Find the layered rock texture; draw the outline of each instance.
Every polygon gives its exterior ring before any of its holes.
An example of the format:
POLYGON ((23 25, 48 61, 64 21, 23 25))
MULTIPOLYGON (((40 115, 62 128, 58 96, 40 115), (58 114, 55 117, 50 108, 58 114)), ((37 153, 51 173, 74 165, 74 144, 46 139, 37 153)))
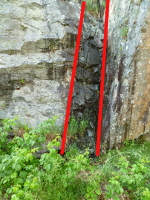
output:
MULTIPOLYGON (((0 5, 0 106, 0 119, 5 118, 14 118, 14 116, 20 115, 20 120, 23 124, 27 123, 31 128, 36 127, 40 123, 55 115, 59 115, 59 119, 55 122, 58 126, 64 124, 69 91, 72 70, 81 9, 81 0, 70 0, 65 1, 57 0, 29 0, 25 1, 21 0, 11 1, 1 0, 0 5)), ((133 139, 138 138, 141 134, 145 138, 150 139, 150 39, 150 4, 149 0, 110 0, 109 22, 105 85, 101 141, 101 147, 105 142, 110 149, 120 145, 127 139, 133 139)), ((103 37, 105 16, 102 16, 104 9, 100 14, 103 18, 103 23, 96 19, 86 12, 83 25, 81 43, 79 53, 71 110, 71 115, 77 116, 88 115, 90 120, 90 126, 83 138, 78 141, 80 148, 90 147, 91 153, 95 151, 97 123, 99 104, 99 94, 103 41, 103 37)), ((97 1, 100 7, 102 1, 97 1)))
MULTIPOLYGON (((57 125, 64 125, 67 104, 76 43, 81 9, 81 5, 76 3, 57 0, 50 0, 8 1, 2 0, 0 3, 0 75, 0 102, 1 106, 0 113, 0 118, 12 118, 19 115, 21 123, 30 125, 28 127, 37 127, 38 124, 55 115, 59 115, 59 118, 56 122, 57 125)), ((87 113, 90 118, 90 128, 86 136, 92 137, 94 132, 96 120, 96 110, 95 106, 99 99, 98 91, 100 78, 100 74, 103 34, 102 25, 97 22, 94 18, 87 14, 85 15, 81 42, 74 90, 72 102, 71 115, 80 116, 87 113)), ((87 141, 83 139, 83 147, 87 146, 87 141)), ((92 138, 92 143, 88 142, 92 145, 95 146, 92 138)))
MULTIPOLYGON (((58 1, 54 0, 50 1, 28 1, 28 3, 24 3, 24 1, 18 1, 18 3, 8 2, 3 1, 1 4, 1 17, 0 62, 1 77, 0 81, 1 101, 1 105, 5 105, 1 111, 1 117, 12 117, 19 114, 21 118, 31 124, 32 127, 49 118, 55 115, 59 115, 58 124, 63 124, 66 110, 70 83, 76 43, 80 14, 80 8, 79 4, 58 1)), ((99 49, 102 48, 102 43, 103 35, 98 25, 92 26, 90 19, 84 24, 83 41, 82 39, 80 60, 78 63, 76 81, 73 104, 73 109, 79 108, 85 106, 86 101, 91 102, 96 98, 93 98, 94 93, 98 88, 99 84, 98 69, 101 59, 99 49)))
POLYGON ((144 1, 135 0, 131 1, 127 0, 111 0, 110 3, 109 22, 108 39, 107 58, 106 73, 103 116, 102 133, 101 142, 107 142, 110 148, 116 147, 116 146, 120 147, 123 142, 127 139, 135 139, 142 135, 149 140, 150 136, 150 4, 149 0, 142 0, 144 1))

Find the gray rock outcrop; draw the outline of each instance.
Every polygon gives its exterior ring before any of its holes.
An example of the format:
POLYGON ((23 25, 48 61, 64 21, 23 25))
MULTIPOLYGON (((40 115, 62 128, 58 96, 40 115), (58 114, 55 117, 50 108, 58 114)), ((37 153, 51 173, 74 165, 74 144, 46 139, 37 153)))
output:
POLYGON ((106 77, 104 97, 103 124, 102 122, 102 142, 108 143, 109 149, 118 146, 119 148, 126 139, 135 139, 142 135, 145 139, 150 140, 150 59, 149 61, 150 55, 150 4, 149 0, 138 1, 138 0, 131 1, 127 0, 122 1, 116 0, 111 0, 110 3, 108 41, 107 56, 106 73, 106 77))
MULTIPOLYGON (((19 115, 21 123, 26 124, 33 128, 54 115, 59 115, 59 118, 56 122, 57 125, 64 125, 68 97, 72 70, 79 23, 81 9, 81 5, 75 2, 68 1, 52 0, 47 1, 41 0, 24 1, 17 0, 15 1, 0 1, 0 72, 1 76, 0 81, 0 119, 5 118, 13 118, 19 115)), ((79 116, 90 112, 91 130, 94 134, 96 110, 95 106, 99 97, 98 93, 100 77, 101 57, 102 49, 103 31, 100 24, 90 15, 86 13, 85 14, 78 63, 73 95, 72 102, 71 115, 79 116)), ((88 144, 85 139, 84 142, 87 146, 88 144)))
MULTIPOLYGON (((81 8, 81 0, 68 0, 64 1, 58 0, 35 0, 25 1, 21 0, 11 1, 7 1, 1 0, 0 5, 0 107, 0 119, 5 118, 13 118, 19 114, 22 124, 27 123, 31 128, 36 127, 40 123, 55 115, 59 115, 59 119, 55 122, 58 126, 64 124, 72 70, 81 8)), ((149 58, 150 52, 150 4, 149 0, 121 0, 111 0, 110 4, 107 54, 106 59, 106 72, 104 94, 101 146, 104 142, 110 149, 119 146, 127 139, 135 139, 142 135, 145 139, 150 140, 150 62, 149 58)), ((84 137, 78 139, 78 143, 81 149, 90 148, 91 152, 95 152, 98 111, 99 107, 99 95, 103 41, 103 37, 105 16, 103 16, 103 22, 97 20, 87 12, 85 12, 83 27, 75 81, 70 115, 80 118, 83 115, 89 115, 89 119, 90 125, 84 137)), ((100 5, 102 1, 97 1, 100 5)), ((100 15, 105 12, 103 10, 100 15)))

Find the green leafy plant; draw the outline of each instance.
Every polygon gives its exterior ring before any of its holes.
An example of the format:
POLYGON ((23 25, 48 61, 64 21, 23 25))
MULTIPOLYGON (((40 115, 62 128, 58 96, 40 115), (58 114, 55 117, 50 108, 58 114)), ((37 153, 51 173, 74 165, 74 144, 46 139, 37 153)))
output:
POLYGON ((22 124, 18 119, 18 123, 17 121, 15 129, 12 130, 16 137, 17 136, 22 136, 23 138, 23 134, 30 131, 31 130, 33 129, 31 128, 29 128, 27 124, 22 124))
MULTIPOLYGON (((148 200, 150 197, 150 170, 149 166, 150 160, 150 143, 142 144, 131 146, 127 145, 121 150, 109 150, 103 159, 101 156, 94 161, 89 158, 89 149, 86 149, 84 155, 79 149, 76 144, 70 145, 64 156, 61 156, 53 146, 60 146, 60 135, 56 136, 53 140, 48 142, 47 147, 50 153, 43 153, 40 159, 35 158, 35 153, 43 147, 40 145, 46 141, 46 135, 49 134, 50 129, 55 126, 56 120, 59 116, 53 116, 53 118, 43 122, 34 129, 30 129, 26 126, 17 125, 18 117, 11 119, 2 119, 2 127, 0 127, 0 199, 23 200, 44 200, 73 199, 75 200, 84 198, 88 200, 105 199, 121 199, 125 196, 130 199, 135 199, 148 200), (25 131, 23 137, 16 136, 13 140, 7 141, 8 132, 12 131, 15 127, 20 128, 24 127, 25 131)), ((72 116, 70 123, 78 125, 78 130, 80 126, 72 116)), ((84 131, 87 124, 82 127, 84 131)), ((80 121, 86 121, 84 118, 80 121)))
POLYGON ((89 122, 89 121, 85 119, 83 118, 85 117, 82 117, 79 124, 79 134, 82 135, 85 133, 87 126, 88 128, 89 122))
POLYGON ((24 80, 23 79, 20 81, 22 85, 23 83, 24 85, 24 80))
POLYGON ((78 131, 78 123, 73 116, 70 118, 70 120, 68 124, 67 134, 70 136, 74 136, 78 131))
POLYGON ((137 164, 130 165, 130 164, 126 157, 121 156, 119 159, 119 162, 115 165, 118 167, 119 171, 117 172, 113 172, 113 177, 110 178, 109 183, 111 184, 108 184, 106 189, 107 189, 106 197, 109 198, 120 199, 120 197, 123 193, 123 192, 127 194, 126 191, 128 191, 128 197, 132 190, 132 192, 135 196, 139 196, 139 198, 142 194, 140 190, 142 189, 142 187, 146 182, 145 177, 144 179, 144 174, 146 174, 146 172, 147 168, 140 162, 136 163, 137 164))
POLYGON ((92 181, 94 182, 90 182, 90 183, 87 187, 87 192, 85 196, 84 197, 88 200, 97 200, 99 195, 101 195, 101 191, 99 187, 98 186, 98 182, 96 181, 92 181))
POLYGON ((39 129, 38 127, 39 131, 41 129, 43 129, 43 133, 44 133, 47 139, 48 140, 52 140, 56 136, 61 134, 63 130, 63 127, 62 126, 58 126, 56 125, 56 121, 59 117, 59 115, 57 116, 53 116, 53 118, 51 119, 49 119, 38 125, 39 129))
POLYGON ((86 11, 94 15, 95 17, 98 13, 99 8, 97 2, 97 1, 94 0, 94 2, 93 4, 93 0, 87 0, 86 3, 86 11))
POLYGON ((147 188, 143 188, 142 198, 143 200, 147 200, 150 199, 150 190, 146 187, 147 188))
POLYGON ((79 135, 83 135, 85 133, 87 126, 88 128, 89 122, 87 118, 86 120, 83 116, 78 122, 73 116, 70 118, 69 124, 68 122, 68 127, 67 134, 71 137, 76 136, 77 133, 79 133, 79 135))
POLYGON ((126 139, 124 143, 125 146, 134 146, 135 145, 135 141, 134 140, 130 140, 126 139))
MULTIPOLYGON (((8 142, 8 144, 6 145, 3 144, 6 143, 8 134, 7 131, 11 131, 11 126, 15 125, 17 124, 13 122, 18 119, 16 117, 14 120, 4 119, 3 122, 3 129, 5 130, 0 129, 1 134, 0 137, 0 147, 6 146, 7 150, 7 154, 4 154, 0 161, 0 178, 1 182, 0 183, 0 187, 7 188, 9 184, 11 187, 6 190, 5 198, 6 196, 7 198, 9 194, 12 194, 12 199, 22 198, 29 199, 34 199, 34 195, 30 192, 33 192, 39 187, 38 182, 38 178, 33 176, 33 169, 37 172, 37 168, 36 164, 37 162, 32 154, 33 152, 37 151, 38 148, 31 148, 36 144, 38 144, 45 141, 45 137, 44 132, 47 130, 43 130, 44 128, 41 130, 38 129, 34 131, 30 131, 29 133, 24 133, 23 138, 17 137, 19 136, 15 137, 13 141, 8 142), (30 171, 31 175, 26 172, 30 171), (13 185, 11 184, 12 182, 13 180, 13 185), (21 188, 23 187, 24 189, 21 188)), ((54 120, 48 120, 53 124, 54 120)), ((45 127, 46 129, 49 127, 45 127)), ((27 131, 27 126, 26 129, 27 131)))

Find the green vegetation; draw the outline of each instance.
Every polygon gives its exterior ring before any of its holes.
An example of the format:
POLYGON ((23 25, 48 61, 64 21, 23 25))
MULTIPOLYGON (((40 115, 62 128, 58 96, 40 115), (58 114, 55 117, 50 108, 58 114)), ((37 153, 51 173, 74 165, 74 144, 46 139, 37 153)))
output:
POLYGON ((128 28, 129 27, 123 26, 122 25, 121 31, 121 35, 125 40, 127 38, 128 28))
POLYGON ((55 44, 55 43, 56 42, 52 41, 49 47, 51 52, 53 49, 54 51, 55 44))
POLYGON ((79 127, 79 131, 80 135, 83 135, 85 133, 87 126, 88 128, 89 122, 89 121, 85 119, 84 118, 83 116, 80 121, 79 127))
MULTIPOLYGON (((115 200, 127 199, 140 200, 146 200, 150 199, 150 143, 145 143, 125 140, 125 147, 120 150, 109 150, 106 155, 102 154, 93 160, 89 158, 89 151, 87 148, 85 153, 81 154, 76 144, 70 146, 63 158, 52 146, 59 146, 60 142, 58 141, 60 137, 59 134, 51 141, 49 141, 47 148, 51 151, 48 153, 44 153, 41 157, 41 159, 36 159, 35 152, 43 146, 40 145, 46 141, 46 137, 50 132, 51 128, 55 126, 56 119, 59 118, 54 116, 53 119, 50 119, 38 125, 38 128, 34 129, 29 129, 27 125, 23 126, 18 126, 16 122, 18 118, 12 119, 5 119, 1 121, 4 128, 0 127, 0 199, 23 200, 83 200, 81 199, 91 200, 108 199, 112 198, 115 200), (25 132, 21 138, 16 134, 15 138, 7 143, 7 136, 12 127, 23 128, 25 132)), ((88 123, 83 117, 78 123, 72 116, 69 123, 69 130, 74 132, 72 135, 76 134, 78 129, 82 132, 84 132, 88 123)))
POLYGON ((68 127, 67 132, 69 136, 75 136, 73 135, 77 134, 78 130, 78 126, 79 126, 77 121, 75 120, 73 116, 72 116, 68 125, 68 127))
POLYGON ((97 16, 99 9, 98 5, 96 0, 86 0, 86 11, 95 16, 97 16))
POLYGON ((24 83, 24 81, 23 79, 20 81, 23 85, 24 83))
POLYGON ((102 14, 104 12, 106 5, 106 0, 99 0, 99 4, 98 5, 97 0, 86 0, 86 11, 93 15, 93 16, 97 17, 99 12, 100 13, 102 14))
POLYGON ((80 121, 74 120, 76 119, 72 116, 70 119, 69 124, 68 122, 68 126, 67 133, 68 137, 72 138, 76 138, 77 137, 77 133, 81 136, 83 136, 84 132, 85 133, 87 126, 88 128, 89 122, 90 121, 86 120, 83 116, 80 121))
POLYGON ((106 1, 102 0, 101 5, 102 3, 103 7, 106 7, 106 1))
POLYGON ((134 140, 130 140, 126 139, 124 143, 125 146, 134 146, 135 144, 134 145, 134 140))
POLYGON ((9 49, 8 52, 9 50, 9 55, 12 55, 14 51, 13 49, 9 49))

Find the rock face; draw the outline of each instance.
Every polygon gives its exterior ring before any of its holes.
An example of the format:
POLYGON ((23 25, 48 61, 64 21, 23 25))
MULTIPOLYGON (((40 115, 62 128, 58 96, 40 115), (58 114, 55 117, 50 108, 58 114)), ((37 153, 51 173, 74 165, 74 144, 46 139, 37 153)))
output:
POLYGON ((49 117, 49 118, 53 115, 60 115, 58 123, 61 124, 64 119, 69 88, 69 84, 75 44, 77 32, 77 28, 79 19, 79 9, 77 6, 73 7, 68 4, 68 9, 66 8, 65 14, 62 14, 61 9, 64 13, 64 8, 66 5, 62 2, 58 2, 53 0, 46 3, 43 1, 29 1, 27 4, 22 1, 18 1, 18 3, 4 2, 1 5, 1 47, 0 45, 1 53, 1 92, 2 94, 1 99, 1 103, 5 103, 5 109, 1 111, 1 117, 8 117, 10 118, 16 115, 20 114, 22 121, 26 121, 31 124, 32 128, 49 117), (71 24, 72 22, 72 27, 66 25, 67 18, 71 24), (73 15, 72 13, 73 19, 69 14, 69 9, 72 9, 73 15), (9 13, 9 8, 13 8, 9 13), (19 83, 23 80, 24 84, 19 83))
MULTIPOLYGON (((0 75, 0 119, 5 118, 12 118, 19 115, 21 123, 26 124, 33 128, 54 115, 59 115, 59 119, 55 122, 58 126, 64 124, 70 84, 72 70, 77 36, 81 9, 81 5, 76 2, 53 0, 35 0, 23 2, 23 0, 7 1, 2 0, 0 4, 0 75)), ((85 14, 83 29, 78 62, 76 77, 72 102, 71 114, 79 116, 90 111, 91 125, 90 130, 94 133, 96 118, 94 118, 96 112, 95 105, 99 97, 97 92, 99 88, 101 60, 103 33, 101 26, 96 20, 89 15, 85 14)), ((87 141, 83 140, 86 145, 87 141)), ((90 134, 89 138, 93 137, 90 134)))
POLYGON ((126 139, 133 139, 137 138, 141 135, 148 139, 150 138, 150 39, 150 4, 149 0, 140 1, 136 0, 132 1, 126 0, 121 1, 117 0, 112 0, 110 3, 109 22, 108 39, 106 74, 104 101, 102 133, 101 143, 105 142, 112 148, 118 146, 120 147, 122 142, 126 139))
MULTIPOLYGON (((0 5, 0 103, 0 119, 5 118, 13 118, 17 115, 20 115, 20 120, 23 124, 26 123, 31 127, 36 127, 40 123, 55 115, 59 115, 59 119, 55 122, 58 126, 64 124, 72 70, 81 8, 81 0, 28 0, 24 2, 23 0, 7 1, 1 0, 0 5)), ((141 135, 149 140, 150 136, 150 43, 149 39, 150 35, 150 4, 149 0, 145 0, 141 1, 137 0, 111 0, 110 4, 106 72, 104 95, 103 117, 102 126, 101 144, 106 143, 110 149, 119 145, 119 148, 126 138, 131 139, 137 138, 141 135)), ((85 13, 81 42, 79 53, 71 110, 71 115, 78 117, 88 114, 90 119, 90 126, 83 138, 78 139, 78 143, 81 149, 90 147, 91 153, 95 151, 96 136, 99 98, 99 89, 101 69, 101 63, 103 43, 103 24, 105 20, 103 15, 103 23, 95 19, 90 14, 85 13)))
MULTIPOLYGON (((12 117, 19 114, 22 120, 36 127, 40 123, 48 118, 50 118, 54 115, 59 115, 60 117, 57 123, 63 125, 66 109, 74 56, 76 42, 80 15, 80 5, 72 3, 54 0, 48 1, 40 1, 36 0, 25 4, 24 1, 18 1, 18 3, 8 2, 1 2, 1 17, 0 60, 0 68, 1 74, 0 85, 1 111, 0 118, 12 117), (13 8, 10 12, 9 8, 13 8)), ((74 104, 73 108, 85 106, 86 100, 90 102, 97 90, 99 81, 97 75, 98 68, 100 65, 100 53, 98 48, 102 48, 102 44, 101 40, 97 46, 96 41, 104 37, 98 25, 93 26, 89 23, 85 23, 85 25, 81 47, 81 61, 78 62, 76 81, 74 96, 74 104), (87 86, 82 84, 87 82, 87 86), (82 68, 86 65, 87 69, 82 68)))

